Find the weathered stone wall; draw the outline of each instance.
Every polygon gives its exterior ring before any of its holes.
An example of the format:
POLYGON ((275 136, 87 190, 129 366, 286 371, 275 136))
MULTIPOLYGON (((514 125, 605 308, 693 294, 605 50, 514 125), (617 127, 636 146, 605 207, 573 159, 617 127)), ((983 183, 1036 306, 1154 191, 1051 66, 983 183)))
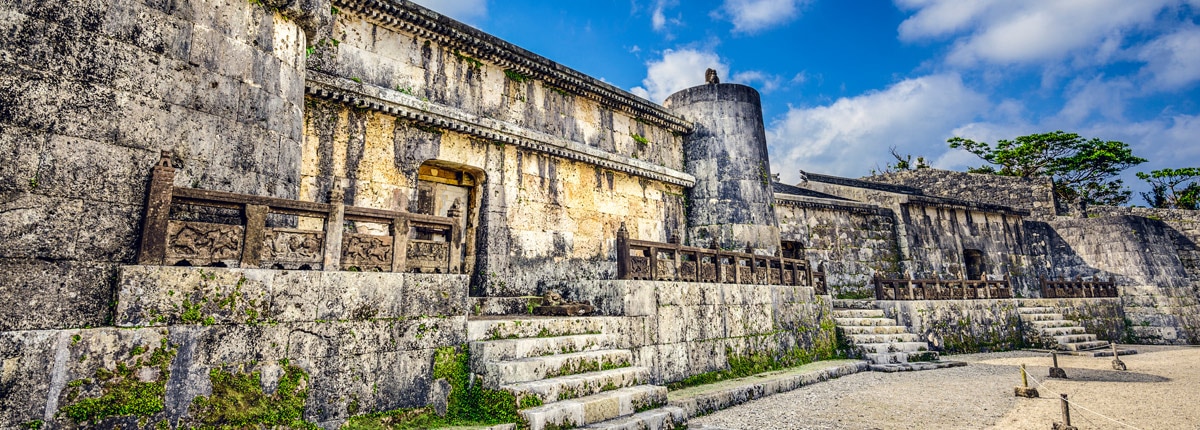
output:
POLYGON ((310 100, 307 119, 301 199, 324 202, 334 182, 344 187, 348 204, 385 209, 415 211, 417 168, 430 158, 481 170, 479 221, 467 226, 477 237, 473 247, 478 257, 472 294, 495 296, 538 294, 540 283, 548 280, 613 278, 616 272, 614 240, 621 223, 625 222, 632 238, 666 242, 671 232, 681 231, 684 222, 684 199, 679 186, 632 176, 583 162, 573 161, 513 145, 485 141, 452 131, 431 128, 384 113, 359 110, 319 100, 310 100))
POLYGON ((959 279, 966 277, 964 251, 969 250, 981 251, 983 256, 983 272, 994 278, 1009 275, 1019 296, 1029 296, 1036 287, 1036 277, 1031 276, 1032 260, 1028 257, 1023 220, 1019 216, 979 211, 944 205, 906 204, 901 206, 901 218, 906 226, 911 270, 916 278, 928 278, 937 277, 959 279))
POLYGON ((1052 181, 1048 178, 1025 178, 961 172, 928 168, 881 174, 862 178, 867 181, 911 187, 922 190, 925 194, 1013 207, 1031 212, 1030 219, 1043 220, 1053 219, 1056 213, 1052 181))
POLYGON ((197 423, 205 412, 192 400, 214 394, 210 371, 217 369, 246 376, 257 372, 268 392, 279 385, 288 366, 296 366, 308 376, 303 419, 332 429, 354 414, 426 406, 446 394, 431 377, 437 348, 465 344, 466 275, 430 275, 124 266, 120 274, 119 328, 71 330, 16 331, 0 333, 0 356, 5 368, 0 399, 0 428, 14 428, 40 420, 52 428, 131 428, 166 420, 178 424, 197 423), (91 424, 73 419, 72 408, 98 398, 147 413, 100 419, 91 424), (121 379, 122 365, 134 370, 128 378, 149 386, 108 384, 121 379), (160 348, 166 356, 164 371, 152 363, 160 348), (155 402, 161 402, 162 411, 152 411, 155 402))
POLYGON ((475 262, 472 294, 495 296, 534 294, 546 280, 611 278, 616 274, 613 240, 622 221, 627 224, 632 238, 666 242, 672 233, 682 233, 685 221, 684 187, 695 180, 683 172, 681 129, 686 124, 655 105, 628 100, 619 91, 589 77, 573 83, 549 81, 574 72, 480 32, 405 2, 370 17, 349 3, 336 14, 331 33, 338 41, 317 42, 311 59, 301 192, 304 200, 325 201, 334 185, 345 188, 347 204, 415 212, 417 199, 417 171, 423 162, 434 161, 479 171, 478 217, 468 221, 468 262, 475 262), (498 64, 509 55, 533 65, 498 64), (451 38, 423 28, 451 29, 458 35, 451 38), (395 18, 405 19, 417 26, 397 26, 395 18), (539 61, 556 67, 552 70, 537 69, 539 61), (489 46, 496 50, 473 54, 489 46), (612 91, 599 96, 588 91, 612 91))
POLYGON ((247 1, 130 1, 0 2, 0 117, 0 210, 0 300, 11 305, 0 307, 0 331, 104 325, 109 319, 116 268, 134 258, 149 172, 163 150, 169 152, 178 168, 175 185, 294 198, 298 190, 306 36, 295 17, 299 10, 274 11, 247 1))
POLYGON ((895 234, 895 217, 891 211, 883 208, 846 202, 839 204, 777 198, 775 211, 779 220, 781 240, 796 242, 803 246, 804 255, 815 270, 823 267, 831 294, 840 298, 860 298, 875 297, 871 280, 875 274, 900 273, 900 257, 895 234))
POLYGON ((1055 308, 1068 319, 1080 323, 1089 333, 1097 335, 1098 339, 1120 342, 1126 339, 1127 328, 1120 298, 1093 298, 1089 299, 1020 299, 913 301, 876 301, 877 305, 889 318, 893 318, 929 343, 934 350, 950 353, 969 353, 1010 350, 1026 347, 1048 348, 1055 344, 1055 339, 1043 339, 1034 327, 1022 321, 1017 310, 1019 306, 1055 308))
MULTIPOLYGON (((1055 221, 1045 224, 1046 277, 1115 277, 1120 288, 1126 316, 1130 319, 1134 341, 1151 343, 1195 343, 1200 340, 1200 286, 1196 282, 1196 246, 1194 240, 1196 228, 1189 211, 1181 211, 1170 221, 1155 219, 1160 216, 1171 216, 1172 211, 1141 211, 1138 215, 1148 215, 1154 218, 1133 215, 1122 215, 1055 221)), ((1109 211, 1113 213, 1136 213, 1132 210, 1109 211)))
POLYGON ((831 300, 826 296, 816 295, 811 287, 769 286, 647 281, 582 281, 556 285, 568 300, 584 300, 592 302, 600 313, 606 315, 624 315, 643 324, 644 328, 630 332, 643 334, 644 339, 633 339, 630 344, 637 364, 652 369, 654 383, 665 384, 708 372, 730 369, 730 364, 739 360, 764 360, 768 357, 781 362, 803 363, 816 357, 828 358, 835 353, 836 345, 831 300))

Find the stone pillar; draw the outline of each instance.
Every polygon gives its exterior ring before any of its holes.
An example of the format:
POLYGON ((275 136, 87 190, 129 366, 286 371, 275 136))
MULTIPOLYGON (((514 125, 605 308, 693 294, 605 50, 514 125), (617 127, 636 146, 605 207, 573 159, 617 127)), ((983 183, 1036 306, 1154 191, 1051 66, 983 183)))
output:
POLYGON ((722 249, 740 249, 748 244, 756 254, 774 256, 780 242, 779 229, 774 210, 773 190, 759 93, 751 87, 735 84, 710 83, 677 92, 666 99, 663 106, 695 124, 695 131, 684 137, 684 156, 686 171, 696 177, 696 185, 689 190, 688 231, 692 246, 705 246, 715 238, 722 249))

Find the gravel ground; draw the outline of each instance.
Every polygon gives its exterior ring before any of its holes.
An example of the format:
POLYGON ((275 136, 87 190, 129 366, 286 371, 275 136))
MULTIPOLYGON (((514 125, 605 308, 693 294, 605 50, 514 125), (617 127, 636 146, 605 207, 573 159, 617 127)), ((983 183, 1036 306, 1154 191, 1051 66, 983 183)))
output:
POLYGON ((1200 348, 1133 346, 1140 353, 1121 357, 1130 371, 1120 372, 1111 369, 1111 357, 1060 356, 1060 366, 1067 372, 1068 380, 1051 380, 1046 377, 1051 360, 1047 354, 1026 351, 948 356, 947 359, 969 362, 969 366, 920 372, 884 373, 864 372, 758 400, 689 421, 690 429, 977 429, 981 428, 1018 429, 1050 428, 1053 422, 1062 420, 1059 393, 1066 393, 1074 404, 1071 412, 1072 424, 1081 429, 1200 429, 1200 348), (1042 383, 1040 399, 1015 398, 1012 389, 1020 384, 1018 365, 1025 363, 1031 376, 1042 383), (1114 423, 1098 414, 1120 421, 1114 423))

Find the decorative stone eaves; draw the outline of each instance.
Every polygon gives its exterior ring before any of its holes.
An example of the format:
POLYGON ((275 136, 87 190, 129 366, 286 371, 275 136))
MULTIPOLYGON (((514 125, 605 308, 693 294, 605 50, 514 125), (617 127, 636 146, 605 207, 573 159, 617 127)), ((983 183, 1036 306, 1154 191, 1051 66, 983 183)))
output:
POLYGON ((882 215, 889 216, 893 213, 890 209, 870 204, 841 200, 836 200, 786 194, 776 193, 774 195, 776 204, 796 207, 828 210, 854 213, 860 214, 882 215))
POLYGON ((687 134, 693 131, 695 125, 658 105, 631 94, 626 91, 516 46, 510 43, 408 1, 398 0, 333 0, 333 4, 345 11, 351 11, 383 26, 415 34, 478 59, 487 61, 529 77, 540 80, 551 86, 588 98, 607 108, 626 113, 641 121, 667 129, 675 133, 687 134))
POLYGON ((456 108, 420 99, 401 92, 348 80, 309 70, 306 84, 306 92, 309 96, 340 102, 350 106, 381 112, 432 127, 451 131, 490 141, 513 145, 567 159, 595 165, 604 168, 688 188, 695 184, 695 177, 686 173, 621 155, 608 152, 574 141, 527 129, 511 123, 467 113, 456 108))

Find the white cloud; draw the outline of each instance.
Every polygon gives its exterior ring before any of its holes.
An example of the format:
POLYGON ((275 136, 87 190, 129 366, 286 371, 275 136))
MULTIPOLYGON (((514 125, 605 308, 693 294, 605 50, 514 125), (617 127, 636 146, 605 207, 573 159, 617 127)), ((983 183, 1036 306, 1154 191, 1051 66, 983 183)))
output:
POLYGON ((857 176, 892 160, 888 151, 891 146, 896 146, 900 152, 933 157, 945 151, 948 132, 957 126, 974 120, 992 107, 986 97, 966 87, 957 74, 939 74, 904 80, 880 91, 873 91, 855 97, 838 99, 830 105, 807 108, 792 108, 780 119, 771 124, 768 136, 773 158, 772 169, 788 182, 797 181, 799 169, 839 175, 857 176))
POLYGON ((950 0, 895 0, 899 7, 917 12, 901 24, 899 31, 901 40, 912 41, 960 34, 947 59, 953 65, 973 65, 978 63, 1015 64, 1043 61, 1056 61, 1071 54, 1106 55, 1105 46, 1121 40, 1125 32, 1153 23, 1164 8, 1180 4, 1182 0, 989 0, 972 1, 950 0), (1097 41, 1110 40, 1098 46, 1097 41))
POLYGON ((439 13, 460 21, 469 22, 475 19, 485 18, 487 15, 487 6, 488 0, 411 0, 414 2, 439 13))
POLYGON ((663 31, 667 29, 668 24, 673 25, 680 25, 683 21, 679 18, 669 18, 665 15, 665 11, 670 8, 674 7, 678 5, 678 0, 656 0, 651 16, 652 27, 656 31, 663 31))
POLYGON ((1147 62, 1142 72, 1149 75, 1150 83, 1154 88, 1168 90, 1177 89, 1193 83, 1200 79, 1200 27, 1190 25, 1175 32, 1160 37, 1141 47, 1137 55, 1140 60, 1147 62))
POLYGON ((783 80, 780 76, 774 75, 759 71, 746 71, 736 73, 732 76, 730 82, 742 84, 755 87, 763 94, 768 94, 780 88, 782 84, 783 80))
POLYGON ((661 103, 667 97, 677 91, 705 83, 705 72, 709 67, 717 70, 719 76, 728 76, 729 66, 721 60, 719 56, 713 52, 693 49, 665 50, 662 59, 648 62, 647 77, 642 81, 643 85, 632 89, 632 93, 657 103, 661 103))
POLYGON ((734 25, 734 32, 741 33, 752 33, 789 22, 799 16, 800 10, 810 0, 725 0, 719 15, 728 18, 734 25))

